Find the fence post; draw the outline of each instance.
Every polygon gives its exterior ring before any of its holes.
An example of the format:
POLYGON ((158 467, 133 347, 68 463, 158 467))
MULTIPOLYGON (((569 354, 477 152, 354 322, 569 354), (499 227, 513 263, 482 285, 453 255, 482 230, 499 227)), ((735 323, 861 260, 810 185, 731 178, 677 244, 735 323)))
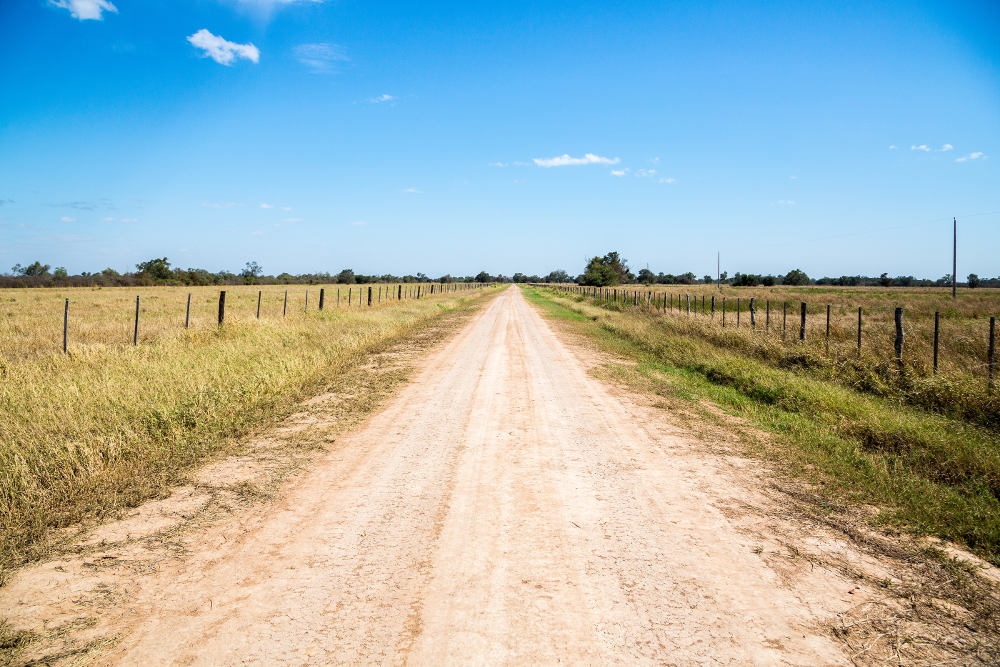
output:
POLYGON ((722 327, 725 328, 726 324, 726 297, 723 297, 722 302, 722 327))
POLYGON ((306 289, 305 294, 305 305, 304 310, 308 311, 308 299, 309 291, 310 290, 306 289))
POLYGON ((859 360, 861 356, 862 342, 862 307, 858 306, 858 317, 857 340, 857 351, 859 360))
POLYGON ((258 319, 259 321, 260 316, 261 304, 262 294, 262 290, 259 290, 258 297, 258 301, 256 315, 256 319, 258 319))
POLYGON ((223 324, 225 315, 225 305, 226 291, 222 290, 224 291, 220 291, 219 299, 218 312, 218 323, 220 326, 223 324))
POLYGON ((939 312, 935 310, 934 323, 933 352, 933 371, 935 375, 938 370, 939 346, 939 312))
POLYGON ((994 380, 995 368, 995 317, 991 317, 989 325, 988 363, 989 386, 992 390, 994 380))
POLYGON ((786 341, 787 309, 787 301, 783 301, 782 308, 783 313, 782 324, 782 341, 786 341))
POLYGON ((829 354, 830 327, 831 313, 831 308, 830 304, 827 304, 826 311, 826 322, 825 345, 826 353, 829 354))
POLYGON ((686 300, 686 315, 690 317, 690 294, 685 294, 686 300))
POLYGON ((325 299, 325 288, 321 288, 320 291, 318 310, 322 311, 324 309, 325 299))
POLYGON ((187 297, 186 315, 185 320, 185 328, 189 328, 190 312, 191 296, 190 292, 187 297))
POLYGON ((756 319, 756 314, 755 297, 751 297, 750 302, 750 311, 751 325, 752 329, 755 329, 756 319))
POLYGON ((765 326, 766 331, 769 331, 770 321, 770 309, 769 300, 770 299, 766 300, 766 328, 765 326))
POLYGON ((63 339, 63 352, 67 354, 68 336, 68 315, 69 299, 66 297, 64 305, 64 316, 63 339))
POLYGON ((398 287, 398 291, 397 300, 401 300, 402 298, 402 285, 401 283, 398 287))
POLYGON ((896 307, 894 315, 896 335, 895 334, 894 349, 897 363, 902 369, 902 355, 904 338, 903 319, 903 307, 896 307))
POLYGON ((737 328, 740 328, 741 314, 741 298, 738 298, 737 303, 737 311, 736 315, 737 317, 736 321, 737 325, 737 328))
POLYGON ((287 310, 288 290, 286 289, 284 293, 283 310, 283 318, 286 316, 287 310))
POLYGON ((140 303, 140 297, 138 294, 136 297, 136 305, 134 326, 133 345, 136 346, 137 344, 138 330, 139 323, 140 303))
POLYGON ((368 290, 368 306, 371 307, 372 305, 372 286, 369 285, 368 290))
POLYGON ((352 306, 351 305, 352 297, 352 288, 349 287, 348 294, 348 307, 352 306))
POLYGON ((711 300, 711 318, 714 320, 715 311, 716 307, 716 299, 715 295, 712 295, 711 300))
POLYGON ((801 342, 806 342, 806 322, 807 304, 803 301, 801 304, 800 334, 799 338, 801 342))

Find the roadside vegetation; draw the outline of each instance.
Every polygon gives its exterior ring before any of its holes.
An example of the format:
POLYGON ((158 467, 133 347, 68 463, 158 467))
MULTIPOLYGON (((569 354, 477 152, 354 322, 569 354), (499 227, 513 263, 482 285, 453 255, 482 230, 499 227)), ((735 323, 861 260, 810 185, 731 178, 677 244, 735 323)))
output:
POLYGON ((427 298, 388 302, 372 308, 335 308, 328 293, 325 311, 305 311, 303 297, 281 318, 283 292, 270 292, 269 308, 256 320, 257 289, 247 289, 227 301, 227 321, 221 328, 212 324, 209 303, 218 292, 199 294, 196 327, 182 328, 187 289, 153 288, 143 294, 144 311, 139 320, 145 334, 136 348, 127 334, 131 317, 119 302, 133 296, 114 290, 64 290, 54 302, 68 295, 82 329, 66 355, 53 343, 54 323, 34 319, 48 307, 42 290, 26 295, 0 291, 5 320, 0 347, 0 575, 44 551, 44 538, 52 528, 70 525, 84 518, 109 515, 155 495, 204 458, 227 447, 239 437, 273 424, 345 371, 364 365, 368 353, 411 335, 422 326, 450 313, 474 307, 497 292, 493 289, 446 293, 427 298))
MULTIPOLYGON (((704 318, 670 315, 643 307, 599 304, 586 296, 542 288, 525 288, 528 298, 597 342, 603 349, 635 360, 643 382, 663 394, 712 403, 771 435, 757 453, 772 459, 841 500, 880 508, 877 521, 962 544, 995 564, 1000 564, 1000 429, 996 420, 998 395, 988 392, 980 376, 977 386, 963 384, 951 376, 917 380, 939 388, 942 398, 927 405, 913 397, 911 384, 887 380, 898 368, 879 369, 877 359, 856 367, 845 358, 827 357, 822 346, 782 344, 780 337, 757 330, 722 329, 704 318), (878 388, 864 384, 867 376, 878 388)), ((855 304, 863 295, 849 294, 855 304)))

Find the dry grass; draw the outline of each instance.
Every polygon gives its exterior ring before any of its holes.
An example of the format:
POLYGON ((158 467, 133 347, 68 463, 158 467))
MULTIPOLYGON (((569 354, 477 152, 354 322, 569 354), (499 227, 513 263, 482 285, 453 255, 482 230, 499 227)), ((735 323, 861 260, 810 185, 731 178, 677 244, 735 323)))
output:
POLYGON ((336 308, 327 292, 327 308, 321 313, 312 308, 316 288, 310 288, 310 312, 304 312, 304 289, 284 320, 280 314, 282 289, 270 289, 261 321, 255 319, 257 288, 227 289, 227 323, 221 328, 212 323, 218 289, 193 290, 192 317, 198 326, 182 329, 187 288, 151 288, 140 290, 147 309, 140 317, 146 334, 134 349, 130 341, 131 320, 125 305, 135 297, 119 289, 0 291, 6 312, 20 307, 24 317, 6 317, 0 337, 0 531, 0 572, 36 555, 41 538, 53 528, 134 505, 163 488, 181 472, 237 437, 275 422, 339 372, 365 364, 367 353, 454 309, 470 307, 493 290, 454 293, 388 303, 372 308, 336 308), (75 343, 67 356, 51 347, 51 334, 38 331, 51 302, 59 304, 66 294, 82 313, 75 343), (33 340, 14 333, 34 333, 33 340))

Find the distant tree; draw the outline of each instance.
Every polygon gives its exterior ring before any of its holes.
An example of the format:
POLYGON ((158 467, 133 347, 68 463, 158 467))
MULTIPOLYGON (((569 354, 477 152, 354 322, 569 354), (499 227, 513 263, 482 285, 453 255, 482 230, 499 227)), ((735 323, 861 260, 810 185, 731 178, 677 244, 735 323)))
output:
POLYGON ((775 276, 771 275, 762 276, 760 280, 762 285, 770 287, 775 285, 776 281, 775 276))
POLYGON ((582 284, 592 286, 602 286, 615 285, 628 282, 632 276, 624 259, 620 258, 619 253, 612 250, 603 257, 595 256, 589 261, 581 280, 582 284))
POLYGON ((715 282, 715 279, 710 276, 711 275, 705 274, 702 279, 703 284, 710 284, 715 282))
POLYGON ((652 284, 656 282, 657 278, 655 274, 647 268, 643 268, 638 272, 637 277, 638 282, 642 283, 646 285, 652 284))
POLYGON ((800 286, 809 284, 810 280, 807 274, 803 271, 799 269, 793 269, 782 277, 782 283, 785 285, 800 286))
POLYGON ((345 268, 338 273, 335 278, 335 282, 342 284, 355 284, 355 274, 353 270, 348 268, 345 268))
POLYGON ((151 259, 136 265, 138 272, 145 278, 157 281, 169 280, 173 275, 170 269, 170 264, 167 257, 151 259))
POLYGON ((475 277, 475 282, 484 283, 493 282, 493 278, 488 272, 484 271, 480 271, 475 277))
POLYGON ((891 279, 886 272, 883 272, 880 277, 879 282, 882 287, 890 287, 893 283, 892 277, 891 279))
POLYGON ((658 284, 674 284, 677 282, 677 278, 672 274, 665 274, 661 272, 657 275, 657 280, 658 284))
POLYGON ((752 274, 744 274, 737 272, 734 277, 733 284, 735 286, 748 286, 750 287, 757 286, 759 282, 759 276, 752 274))
MULTIPOLYGON (((439 278, 437 282, 444 283, 451 283, 454 281, 453 277, 449 274, 445 274, 439 278)), ((485 282, 487 281, 483 281, 481 282, 485 282)))
POLYGON ((425 274, 421 272, 418 272, 415 277, 416 281, 425 283, 430 281, 429 277, 425 274))
POLYGON ((522 273, 518 272, 513 275, 512 280, 515 283, 525 283, 529 281, 528 277, 522 273))
POLYGON ((38 261, 36 261, 26 267, 22 267, 19 263, 12 267, 12 272, 17 275, 30 276, 42 276, 47 274, 50 268, 50 265, 43 265, 38 261))
POLYGON ((58 279, 64 279, 68 277, 68 273, 65 267, 56 267, 53 272, 53 276, 58 279))
POLYGON ((980 287, 981 281, 977 274, 970 273, 967 278, 967 283, 968 287, 974 289, 980 287))
POLYGON ((676 276, 676 281, 678 284, 691 285, 696 283, 696 279, 695 275, 691 272, 687 272, 676 276))
POLYGON ((542 279, 541 282, 550 283, 568 283, 573 281, 565 270, 554 270, 542 279))
POLYGON ((728 276, 728 272, 724 271, 719 275, 719 280, 723 283, 727 282, 728 276))

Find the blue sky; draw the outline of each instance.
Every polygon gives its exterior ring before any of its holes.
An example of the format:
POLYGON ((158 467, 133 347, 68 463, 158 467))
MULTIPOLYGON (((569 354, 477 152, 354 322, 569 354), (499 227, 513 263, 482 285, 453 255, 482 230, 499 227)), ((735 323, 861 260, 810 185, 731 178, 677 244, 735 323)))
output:
POLYGON ((636 270, 648 264, 654 271, 710 273, 720 251, 724 270, 766 273, 801 267, 811 275, 910 274, 935 278, 950 272, 951 215, 960 217, 960 274, 1000 275, 1000 6, 996 3, 603 2, 403 3, 341 0, 19 0, 0 3, 0 270, 36 259, 74 271, 126 268, 153 256, 168 256, 174 265, 236 270, 254 259, 269 273, 354 269, 359 272, 440 273, 581 271, 587 257, 617 248, 636 270))

